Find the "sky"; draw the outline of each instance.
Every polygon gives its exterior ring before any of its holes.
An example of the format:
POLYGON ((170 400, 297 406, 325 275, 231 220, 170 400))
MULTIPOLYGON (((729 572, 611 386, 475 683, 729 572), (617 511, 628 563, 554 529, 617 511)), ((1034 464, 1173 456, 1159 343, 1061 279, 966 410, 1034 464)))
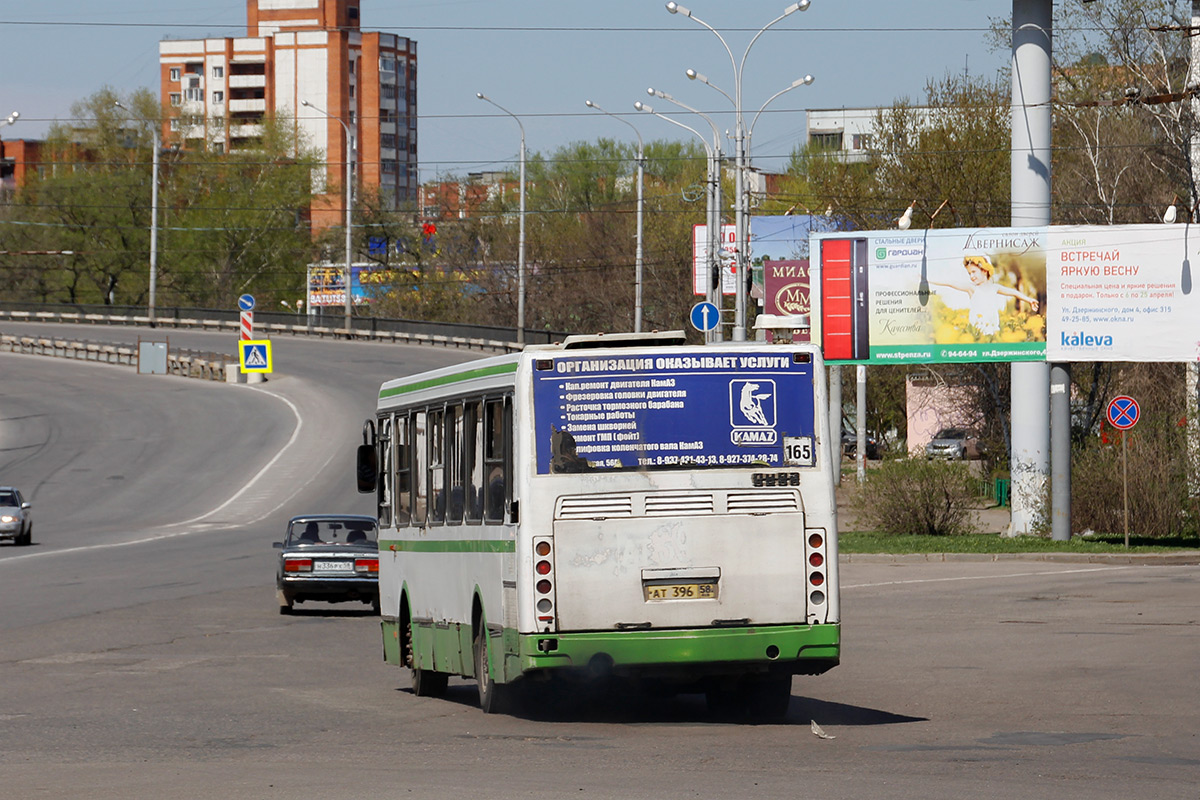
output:
MULTIPOLYGON (((634 124, 645 141, 686 139, 690 133, 632 108, 638 99, 663 112, 679 110, 646 94, 650 86, 710 115, 722 129, 733 128, 733 103, 713 89, 685 76, 686 69, 694 69, 733 96, 736 70, 719 38, 684 15, 668 13, 662 0, 361 0, 361 27, 410 37, 418 42, 418 143, 422 180, 511 167, 519 153, 520 133, 516 121, 475 97, 480 91, 522 119, 529 153, 548 155, 570 143, 605 138, 633 142, 636 138, 629 126, 585 106, 586 99, 634 124)), ((742 69, 742 107, 747 123, 772 95, 809 73, 815 80, 773 100, 754 127, 752 159, 757 168, 781 171, 805 134, 805 109, 878 107, 903 97, 921 102, 927 81, 953 73, 992 76, 1009 61, 1009 53, 990 51, 984 35, 992 20, 1009 16, 1013 0, 818 0, 769 29, 746 51, 756 32, 784 11, 788 0, 688 0, 684 5, 721 34, 742 69)), ((5 138, 42 138, 52 120, 69 120, 71 104, 107 86, 122 94, 146 87, 158 92, 159 41, 245 35, 245 0, 40 0, 36 3, 0 0, 0 75, 0 117, 19 110, 19 122, 0 131, 5 138)), ((676 117, 704 133, 707 123, 693 114, 676 117)))

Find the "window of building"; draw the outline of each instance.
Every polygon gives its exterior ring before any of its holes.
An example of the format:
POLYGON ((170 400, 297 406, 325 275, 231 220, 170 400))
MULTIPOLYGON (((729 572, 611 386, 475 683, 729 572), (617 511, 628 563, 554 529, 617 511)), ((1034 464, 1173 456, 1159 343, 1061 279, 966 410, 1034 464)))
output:
POLYGON ((872 142, 872 138, 870 134, 852 134, 852 150, 861 150, 870 149, 872 142))
POLYGON ((169 80, 173 82, 178 82, 181 77, 181 69, 178 67, 171 67, 169 70, 169 80))
POLYGON ((840 150, 842 146, 842 141, 843 137, 841 132, 833 132, 831 133, 810 133, 809 141, 810 145, 817 149, 826 150, 840 150))
POLYGON ((394 59, 385 57, 380 57, 380 64, 379 68, 381 73, 394 73, 396 69, 396 63, 394 59))
POLYGON ((357 20, 359 17, 359 11, 358 7, 349 7, 347 10, 348 19, 353 20, 357 20))
POLYGON ((212 103, 215 105, 219 105, 224 103, 224 91, 213 91, 212 94, 212 103))
POLYGON ((381 134, 380 139, 380 147, 387 149, 394 149, 396 146, 396 136, 393 134, 381 134))
POLYGON ((215 79, 223 79, 224 75, 224 65, 214 65, 212 68, 212 77, 215 79))
POLYGON ((184 68, 186 73, 199 76, 203 74, 203 65, 199 62, 195 62, 191 63, 187 63, 184 68))
POLYGON ((175 106, 180 106, 182 103, 182 97, 181 93, 176 92, 169 94, 169 99, 170 105, 175 106))
POLYGON ((187 88, 184 93, 184 100, 190 102, 203 102, 204 97, 202 88, 187 88))
POLYGON ((381 169, 384 174, 396 174, 398 171, 398 162, 394 159, 381 159, 381 169))

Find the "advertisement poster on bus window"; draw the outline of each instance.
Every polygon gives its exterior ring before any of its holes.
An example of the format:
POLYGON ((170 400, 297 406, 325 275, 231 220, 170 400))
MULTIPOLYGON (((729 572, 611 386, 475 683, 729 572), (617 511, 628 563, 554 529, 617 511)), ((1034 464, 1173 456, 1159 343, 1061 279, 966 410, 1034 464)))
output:
POLYGON ((537 473, 560 474, 612 469, 655 469, 745 466, 779 468, 816 466, 813 367, 804 355, 794 357, 791 352, 697 350, 680 353, 557 357, 533 373, 537 473))
POLYGON ((821 342, 827 360, 869 363, 1015 361, 1044 360, 1046 347, 1046 229, 974 229, 837 233, 813 235, 814 257, 810 272, 811 295, 820 312, 811 316, 813 340, 821 342))

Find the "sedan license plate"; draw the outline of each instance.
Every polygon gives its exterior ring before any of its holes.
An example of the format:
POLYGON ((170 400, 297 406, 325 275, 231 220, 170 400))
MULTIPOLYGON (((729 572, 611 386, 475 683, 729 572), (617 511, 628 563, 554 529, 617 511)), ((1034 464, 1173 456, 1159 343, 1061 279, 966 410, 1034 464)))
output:
POLYGON ((330 572, 349 572, 353 571, 353 562, 338 560, 315 560, 313 564, 313 572, 329 573, 330 572))
POLYGON ((717 595, 717 582, 696 582, 694 583, 660 583, 644 585, 645 600, 649 602, 658 601, 700 599, 715 599, 717 595))

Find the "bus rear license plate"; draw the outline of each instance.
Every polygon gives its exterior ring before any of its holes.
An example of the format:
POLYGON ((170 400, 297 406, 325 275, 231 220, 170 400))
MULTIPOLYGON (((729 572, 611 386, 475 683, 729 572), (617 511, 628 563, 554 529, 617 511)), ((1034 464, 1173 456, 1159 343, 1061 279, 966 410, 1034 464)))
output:
POLYGON ((352 563, 344 561, 326 561, 316 560, 313 565, 313 571, 326 573, 329 572, 342 572, 353 571, 353 567, 352 563))
POLYGON ((644 585, 645 601, 655 601, 702 599, 715 599, 717 595, 717 584, 713 582, 705 582, 701 583, 659 584, 644 585))

